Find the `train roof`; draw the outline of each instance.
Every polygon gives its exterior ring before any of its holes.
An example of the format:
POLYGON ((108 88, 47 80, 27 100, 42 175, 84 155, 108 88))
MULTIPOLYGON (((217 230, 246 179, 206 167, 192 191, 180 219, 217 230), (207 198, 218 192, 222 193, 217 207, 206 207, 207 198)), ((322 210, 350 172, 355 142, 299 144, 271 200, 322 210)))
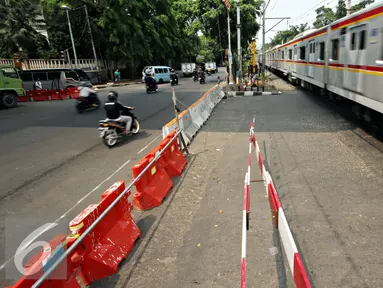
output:
POLYGON ((373 10, 383 5, 383 1, 377 1, 377 2, 370 4, 366 7, 360 10, 349 15, 339 19, 324 27, 333 26, 335 26, 334 25, 349 19, 351 19, 356 16, 363 14, 368 11, 373 10))
POLYGON ((282 46, 287 46, 291 43, 316 33, 320 33, 320 31, 324 30, 325 32, 328 27, 332 27, 338 24, 353 18, 380 7, 383 9, 382 4, 383 6, 383 0, 375 3, 373 3, 369 5, 365 8, 358 11, 335 21, 327 25, 320 28, 314 29, 309 29, 295 36, 294 38, 287 42, 283 44, 277 45, 266 51, 266 53, 271 52, 281 47, 282 46))

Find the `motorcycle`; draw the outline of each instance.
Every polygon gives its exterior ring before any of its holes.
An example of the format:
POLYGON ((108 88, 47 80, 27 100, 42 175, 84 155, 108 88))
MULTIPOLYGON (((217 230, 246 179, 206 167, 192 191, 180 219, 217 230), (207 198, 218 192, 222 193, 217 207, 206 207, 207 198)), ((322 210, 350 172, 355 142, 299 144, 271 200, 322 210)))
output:
POLYGON ((97 109, 100 108, 101 104, 101 102, 96 93, 87 97, 79 97, 76 101, 76 109, 79 114, 83 113, 84 111, 97 109))
POLYGON ((158 86, 157 84, 149 85, 146 84, 146 90, 147 94, 150 94, 150 92, 155 92, 155 94, 158 90, 158 86))
POLYGON ((205 76, 204 75, 200 77, 200 84, 205 84, 205 76))
POLYGON ((125 132, 125 123, 118 121, 108 119, 99 121, 99 125, 100 137, 105 145, 110 148, 114 147, 122 138, 126 136, 139 134, 140 126, 138 119, 133 115, 131 131, 128 133, 125 132))
POLYGON ((171 86, 178 85, 178 77, 176 78, 171 78, 170 82, 171 86))

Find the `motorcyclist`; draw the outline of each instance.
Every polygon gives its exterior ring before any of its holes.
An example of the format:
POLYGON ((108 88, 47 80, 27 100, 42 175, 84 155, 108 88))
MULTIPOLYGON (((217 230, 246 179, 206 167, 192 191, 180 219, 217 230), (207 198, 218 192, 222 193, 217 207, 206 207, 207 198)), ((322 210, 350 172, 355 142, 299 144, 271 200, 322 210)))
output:
POLYGON ((108 95, 108 101, 104 103, 104 108, 106 112, 106 116, 108 120, 118 121, 126 124, 125 129, 125 133, 129 133, 131 131, 132 127, 133 114, 129 111, 135 108, 122 105, 117 99, 118 99, 118 93, 114 91, 110 91, 108 95))
POLYGON ((204 81, 205 77, 205 73, 202 68, 200 68, 199 75, 200 79, 203 79, 204 81))
POLYGON ((174 69, 170 69, 170 79, 174 79, 176 82, 178 79, 178 77, 174 69))
POLYGON ((145 71, 145 84, 150 87, 155 88, 156 92, 158 90, 157 83, 153 77, 151 76, 151 72, 149 69, 145 71))
POLYGON ((95 101, 97 93, 96 91, 92 89, 92 84, 89 82, 82 82, 78 89, 79 89, 79 97, 83 98, 87 98, 92 104, 95 101))

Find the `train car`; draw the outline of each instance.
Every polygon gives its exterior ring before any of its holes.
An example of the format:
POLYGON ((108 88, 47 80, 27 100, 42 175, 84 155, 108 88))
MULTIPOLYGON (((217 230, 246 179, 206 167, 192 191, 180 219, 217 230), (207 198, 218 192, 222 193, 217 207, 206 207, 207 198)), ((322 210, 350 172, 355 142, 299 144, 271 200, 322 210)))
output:
POLYGON ((325 27, 318 29, 313 29, 303 32, 287 43, 274 47, 266 52, 266 67, 271 70, 275 70, 287 77, 290 82, 295 82, 303 87, 311 89, 316 86, 322 92, 347 98, 355 103, 354 108, 356 115, 363 116, 366 121, 371 120, 371 109, 383 115, 383 94, 379 92, 383 90, 383 1, 371 5, 366 8, 334 22, 325 27))

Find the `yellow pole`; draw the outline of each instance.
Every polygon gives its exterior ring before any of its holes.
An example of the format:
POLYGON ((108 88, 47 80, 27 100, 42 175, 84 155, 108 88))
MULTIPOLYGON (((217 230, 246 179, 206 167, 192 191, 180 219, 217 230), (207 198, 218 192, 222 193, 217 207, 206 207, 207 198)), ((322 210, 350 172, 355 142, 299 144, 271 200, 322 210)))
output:
POLYGON ((254 39, 251 45, 252 51, 252 72, 255 73, 256 73, 255 68, 256 70, 256 46, 255 39, 254 39))

